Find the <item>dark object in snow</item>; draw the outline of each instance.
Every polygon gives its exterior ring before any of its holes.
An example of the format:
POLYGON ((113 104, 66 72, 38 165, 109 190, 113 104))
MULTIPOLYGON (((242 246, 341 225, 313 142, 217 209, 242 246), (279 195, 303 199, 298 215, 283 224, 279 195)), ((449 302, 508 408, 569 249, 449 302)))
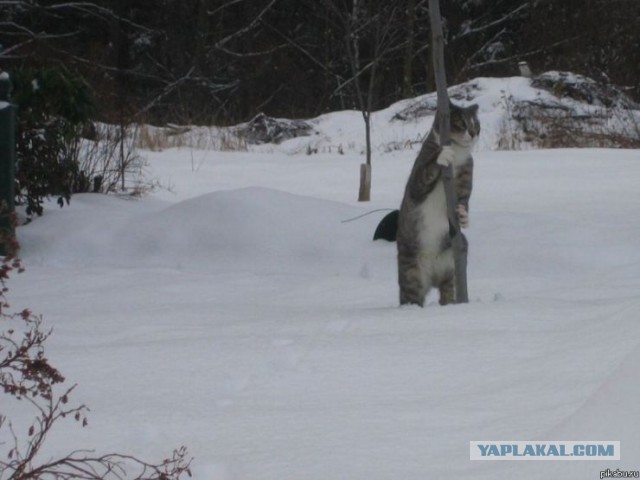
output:
POLYGON ((382 219, 378 225, 374 234, 373 240, 383 239, 392 242, 396 241, 397 230, 398 226, 398 220, 399 210, 393 210, 382 219))
POLYGON ((313 129, 310 124, 302 120, 277 119, 272 117, 267 116, 263 113, 260 113, 249 122, 241 130, 247 143, 254 144, 274 143, 278 144, 286 140, 302 136, 308 136, 313 133, 313 129))
MULTIPOLYGON (((394 121, 414 121, 427 116, 434 115, 437 108, 437 98, 435 92, 409 101, 408 105, 394 115, 391 120, 394 121)), ((477 80, 474 80, 449 88, 449 97, 462 105, 474 102, 480 90, 480 86, 477 80)))
POLYGON ((98 135, 96 127, 94 123, 90 121, 86 121, 82 126, 80 136, 85 139, 93 141, 98 141, 98 135))
POLYGON ((434 115, 437 105, 437 101, 435 95, 427 95, 427 96, 420 98, 416 101, 412 101, 409 105, 398 112, 392 117, 392 120, 403 121, 415 120, 430 115, 434 115))
POLYGON ((533 79, 531 85, 535 88, 546 90, 561 98, 567 97, 582 102, 592 105, 613 108, 638 109, 638 105, 620 89, 609 83, 606 78, 601 81, 597 81, 587 77, 569 72, 555 71, 549 71, 538 76, 533 79))

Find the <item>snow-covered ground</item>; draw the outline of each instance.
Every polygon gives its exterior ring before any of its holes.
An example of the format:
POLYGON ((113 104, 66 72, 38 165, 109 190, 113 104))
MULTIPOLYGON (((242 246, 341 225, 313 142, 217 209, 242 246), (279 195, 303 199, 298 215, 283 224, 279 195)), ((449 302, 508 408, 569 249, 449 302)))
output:
MULTIPOLYGON (((165 187, 140 200, 88 194, 74 196, 69 208, 48 207, 44 216, 17 230, 27 271, 9 281, 11 306, 41 312, 54 333, 47 343, 50 359, 78 388, 73 398, 90 406, 89 428, 62 423, 53 434, 47 452, 60 453, 80 448, 127 452, 155 461, 183 443, 190 448, 195 478, 210 480, 428 479, 450 477, 477 479, 599 478, 605 468, 640 470, 640 247, 640 222, 635 214, 640 206, 640 150, 564 150, 497 152, 479 148, 470 215, 469 304, 443 307, 432 301, 425 307, 398 308, 394 243, 370 241, 383 210, 349 223, 342 222, 375 208, 397 208, 416 150, 408 149, 374 154, 372 203, 356 203, 360 154, 286 155, 298 138, 267 151, 229 152, 183 149, 147 152, 148 175, 165 187), (542 440, 621 440, 621 462, 470 462, 470 440, 542 440)), ((335 116, 333 129, 345 136, 339 143, 359 142, 363 122, 355 113, 351 121, 335 116)), ((402 136, 390 122, 381 137, 402 136)), ((431 122, 427 119, 414 125, 423 134, 431 122)), ((487 121, 483 135, 496 133, 487 121)))

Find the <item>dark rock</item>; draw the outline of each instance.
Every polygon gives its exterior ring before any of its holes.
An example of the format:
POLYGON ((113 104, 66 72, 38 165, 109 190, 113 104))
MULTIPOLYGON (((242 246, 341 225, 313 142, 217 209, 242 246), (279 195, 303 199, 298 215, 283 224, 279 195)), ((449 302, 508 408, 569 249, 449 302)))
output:
POLYGON ((392 120, 403 121, 413 120, 430 115, 434 115, 437 107, 437 98, 433 95, 429 95, 414 102, 395 114, 392 118, 392 120))
MULTIPOLYGON (((430 115, 434 115, 437 107, 437 95, 434 93, 422 97, 412 102, 406 107, 393 116, 391 120, 404 121, 415 120, 430 115)), ((473 102, 480 87, 475 80, 448 88, 449 97, 453 100, 463 103, 468 102, 473 102)))
POLYGON ((549 71, 538 76, 533 79, 531 85, 536 88, 548 91, 552 93, 559 98, 569 98, 592 105, 610 108, 623 108, 636 109, 640 107, 625 94, 622 90, 606 81, 597 81, 587 77, 569 72, 555 71, 549 71))
POLYGON ((302 136, 310 136, 313 132, 313 127, 308 123, 302 120, 277 119, 272 117, 267 116, 263 113, 260 113, 239 130, 246 142, 252 144, 258 144, 273 143, 278 144, 286 140, 302 136))

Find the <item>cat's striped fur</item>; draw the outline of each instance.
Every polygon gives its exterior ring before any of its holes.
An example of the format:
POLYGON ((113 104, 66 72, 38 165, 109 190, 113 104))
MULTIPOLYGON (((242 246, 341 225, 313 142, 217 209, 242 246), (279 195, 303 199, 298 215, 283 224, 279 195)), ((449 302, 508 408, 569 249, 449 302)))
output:
POLYGON ((427 294, 432 287, 439 288, 441 305, 453 303, 455 298, 454 281, 454 268, 451 237, 455 233, 449 224, 445 195, 440 166, 453 164, 455 189, 458 201, 457 210, 460 226, 464 228, 468 226, 469 201, 472 189, 473 171, 473 161, 470 152, 479 134, 480 127, 477 115, 477 105, 464 108, 450 103, 451 135, 451 145, 443 148, 439 142, 439 117, 437 112, 432 127, 416 159, 407 183, 399 214, 397 238, 398 260, 398 274, 401 304, 416 304, 423 306, 427 294))

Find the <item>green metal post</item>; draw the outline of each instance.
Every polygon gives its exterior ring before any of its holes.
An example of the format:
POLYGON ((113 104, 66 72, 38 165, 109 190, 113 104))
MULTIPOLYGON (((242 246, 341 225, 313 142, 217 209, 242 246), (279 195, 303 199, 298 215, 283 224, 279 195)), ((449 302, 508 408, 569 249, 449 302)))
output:
POLYGON ((15 107, 10 101, 11 82, 8 72, 1 72, 0 77, 0 256, 7 255, 6 248, 7 242, 14 234, 12 223, 8 215, 14 211, 15 155, 15 107))

